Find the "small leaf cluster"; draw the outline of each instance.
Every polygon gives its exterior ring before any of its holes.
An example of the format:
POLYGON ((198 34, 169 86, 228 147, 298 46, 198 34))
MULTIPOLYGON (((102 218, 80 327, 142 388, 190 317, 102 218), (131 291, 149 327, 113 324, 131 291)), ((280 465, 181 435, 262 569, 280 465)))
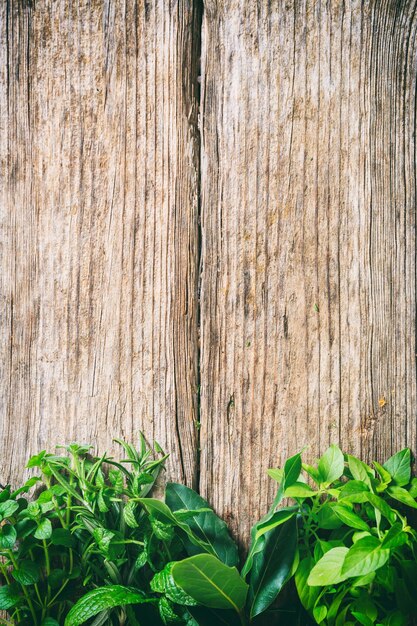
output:
POLYGON ((409 449, 404 449, 393 456, 382 465, 376 462, 369 466, 353 455, 344 455, 336 445, 331 445, 315 466, 302 463, 301 453, 288 460, 283 469, 268 472, 279 484, 277 502, 286 497, 296 502, 295 506, 285 507, 271 513, 256 531, 251 551, 266 548, 257 543, 260 530, 279 516, 289 515, 297 517, 298 534, 294 580, 300 601, 314 623, 332 626, 374 625, 405 626, 417 613, 417 534, 410 521, 417 506, 417 479, 411 476, 411 454, 409 449))

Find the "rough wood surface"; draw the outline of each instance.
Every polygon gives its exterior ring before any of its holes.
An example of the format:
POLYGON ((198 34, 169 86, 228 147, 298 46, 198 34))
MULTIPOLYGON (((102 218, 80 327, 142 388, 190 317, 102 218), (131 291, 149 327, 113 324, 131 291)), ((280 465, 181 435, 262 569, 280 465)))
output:
POLYGON ((265 471, 307 445, 310 459, 337 440, 348 450, 379 459, 406 444, 416 448, 416 353, 415 336, 416 120, 417 22, 415 1, 316 0, 286 1, 207 0, 203 26, 202 155, 202 237, 201 490, 246 540, 250 525, 270 502, 273 486, 265 471))
POLYGON ((171 452, 170 476, 191 483, 196 479, 197 334, 198 222, 198 149, 196 96, 198 53, 199 11, 190 2, 85 0, 32 1, 7 0, 0 2, 1 52, 0 128, 1 134, 0 294, 1 318, 0 349, 0 482, 19 480, 25 458, 36 449, 75 439, 94 443, 111 450, 113 436, 135 439, 140 429, 171 452))

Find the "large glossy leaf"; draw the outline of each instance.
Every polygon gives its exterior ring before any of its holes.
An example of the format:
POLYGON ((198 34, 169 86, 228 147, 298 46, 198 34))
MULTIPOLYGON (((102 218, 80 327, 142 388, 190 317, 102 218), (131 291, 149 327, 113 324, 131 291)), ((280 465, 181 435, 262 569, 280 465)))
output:
MULTIPOLYGON (((231 566, 237 565, 238 561, 238 550, 236 545, 230 536, 226 523, 222 520, 211 510, 188 517, 183 521, 191 530, 196 536, 200 537, 203 541, 212 546, 213 552, 224 563, 231 566)), ((186 486, 174 483, 167 483, 166 488, 165 499, 166 503, 172 512, 187 510, 191 511, 206 508, 208 507, 208 503, 194 491, 186 486)))
POLYGON ((395 454, 386 461, 383 466, 389 473, 397 486, 401 487, 405 485, 410 481, 411 475, 411 452, 409 448, 406 448, 395 454))
POLYGON ((254 557, 250 578, 250 615, 252 619, 267 609, 275 599, 284 585, 291 570, 295 557, 297 541, 297 530, 296 519, 293 517, 281 526, 277 527, 265 534, 265 542, 262 551, 257 553, 254 557))
POLYGON ((65 626, 79 626, 102 611, 111 608, 132 604, 139 604, 155 601, 152 599, 146 598, 142 593, 134 589, 117 585, 113 585, 95 589, 86 594, 71 608, 65 620, 65 626))
POLYGON ((175 563, 172 569, 172 575, 176 585, 180 587, 200 604, 216 609, 232 609, 238 612, 245 606, 248 586, 239 574, 236 568, 227 566, 214 556, 206 554, 200 554, 175 563))
POLYGON ((342 575, 342 568, 344 561, 349 549, 341 546, 333 548, 324 554, 322 558, 318 561, 311 571, 308 577, 307 584, 314 587, 331 585, 339 583, 346 579, 347 576, 342 575))
POLYGON ((390 553, 389 549, 382 548, 380 540, 372 536, 368 536, 358 541, 351 547, 346 555, 341 571, 342 575, 345 579, 349 577, 363 576, 375 571, 384 565, 388 560, 390 553))
POLYGON ((331 483, 338 479, 343 474, 344 468, 344 456, 340 449, 336 444, 332 444, 326 451, 320 459, 318 463, 318 467, 320 478, 322 483, 331 483))

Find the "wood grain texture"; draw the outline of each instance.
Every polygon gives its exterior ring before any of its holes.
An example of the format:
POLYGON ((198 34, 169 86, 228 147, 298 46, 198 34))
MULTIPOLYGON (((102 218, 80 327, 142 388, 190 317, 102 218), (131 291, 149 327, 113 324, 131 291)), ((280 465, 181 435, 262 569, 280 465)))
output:
POLYGON ((207 0, 203 27, 202 160, 201 423, 201 491, 232 524, 240 539, 247 540, 250 525, 271 501, 273 487, 265 472, 306 445, 311 459, 333 442, 340 442, 348 451, 379 459, 407 444, 416 449, 416 349, 415 334, 416 122, 417 24, 415 0, 398 2, 393 0, 268 0, 207 0))
POLYGON ((197 93, 199 9, 187 1, 37 0, 8 0, 0 3, 1 45, 0 128, 1 132, 0 297, 1 330, 0 337, 0 481, 19 481, 25 459, 37 449, 73 440, 92 442, 102 449, 112 449, 112 437, 124 437, 134 441, 140 429, 170 452, 169 476, 192 483, 196 480, 197 321, 199 148, 197 126, 197 93))

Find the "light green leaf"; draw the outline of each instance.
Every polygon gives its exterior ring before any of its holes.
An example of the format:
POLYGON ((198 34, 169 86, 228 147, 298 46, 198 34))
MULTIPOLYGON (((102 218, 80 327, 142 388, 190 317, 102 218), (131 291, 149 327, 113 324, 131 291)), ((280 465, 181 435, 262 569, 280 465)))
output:
POLYGON ((351 547, 346 555, 342 568, 341 573, 344 578, 348 578, 367 575, 383 566, 387 561, 390 555, 390 549, 381 548, 381 543, 376 537, 368 536, 358 541, 351 547))
POLYGON ((343 474, 344 468, 344 458, 343 454, 338 446, 332 443, 320 459, 318 463, 318 468, 322 484, 323 483, 330 484, 339 478, 343 474))
POLYGON ((65 620, 65 626, 79 626, 85 623, 90 618, 107 609, 132 604, 136 604, 154 602, 154 600, 145 597, 143 593, 131 588, 125 587, 118 585, 113 585, 95 589, 89 592, 80 599, 70 610, 65 620))
POLYGON ((317 624, 319 624, 326 618, 327 614, 327 607, 324 605, 319 605, 313 608, 313 615, 315 620, 317 624))
POLYGON ((404 545, 407 541, 408 537, 407 533, 403 531, 402 523, 395 523, 388 531, 385 535, 382 544, 382 548, 392 549, 399 546, 404 545))
POLYGON ((371 489, 371 481, 369 473, 371 472, 371 468, 354 456, 348 455, 348 464, 350 471, 352 475, 355 480, 360 481, 366 484, 371 489))
POLYGON ((345 524, 350 527, 359 530, 367 531, 369 528, 368 524, 358 516, 358 515, 348 508, 339 504, 340 505, 334 505, 332 508, 337 517, 345 524))
POLYGON ((344 561, 349 549, 345 547, 335 547, 324 554, 322 558, 318 561, 311 571, 307 580, 307 584, 314 587, 319 585, 319 587, 336 584, 345 580, 348 576, 342 575, 342 568, 344 561))
POLYGON ((284 470, 280 468, 272 468, 267 470, 268 475, 274 480, 279 483, 281 483, 283 479, 284 475, 284 470))
POLYGON ((390 473, 381 465, 377 462, 373 460, 373 464, 380 477, 382 482, 386 484, 388 484, 392 481, 392 477, 390 473))
POLYGON ((339 500, 345 500, 354 503, 362 503, 367 501, 367 494, 370 493, 368 485, 364 482, 360 480, 350 480, 341 488, 340 493, 339 500))
POLYGON ((392 524, 394 523, 397 516, 396 512, 387 504, 387 502, 380 497, 372 493, 367 493, 367 500, 373 505, 375 509, 379 510, 384 517, 392 524))
POLYGON ((175 563, 172 569, 172 575, 176 584, 180 587, 190 596, 200 604, 213 608, 224 609, 233 609, 238 612, 245 606, 248 586, 239 574, 236 568, 227 566, 214 556, 206 554, 200 554, 175 563))
POLYGON ((411 496, 407 490, 401 487, 397 486, 391 486, 393 487, 388 487, 387 492, 392 498, 400 502, 405 505, 413 508, 417 508, 417 503, 415 499, 411 496))
POLYGON ((314 561, 312 557, 307 557, 301 561, 295 574, 295 582, 299 598, 303 606, 307 611, 311 611, 315 605, 318 598, 321 592, 321 588, 318 586, 311 586, 307 584, 307 581, 310 573, 314 566, 314 561))
POLYGON ((411 452, 409 448, 405 448, 388 459, 383 465, 383 466, 389 473, 397 486, 401 487, 409 483, 411 476, 411 452))
POLYGON ((320 492, 314 491, 306 483, 296 482, 289 487, 285 489, 284 493, 284 497, 299 498, 304 498, 311 497, 315 495, 320 492))

